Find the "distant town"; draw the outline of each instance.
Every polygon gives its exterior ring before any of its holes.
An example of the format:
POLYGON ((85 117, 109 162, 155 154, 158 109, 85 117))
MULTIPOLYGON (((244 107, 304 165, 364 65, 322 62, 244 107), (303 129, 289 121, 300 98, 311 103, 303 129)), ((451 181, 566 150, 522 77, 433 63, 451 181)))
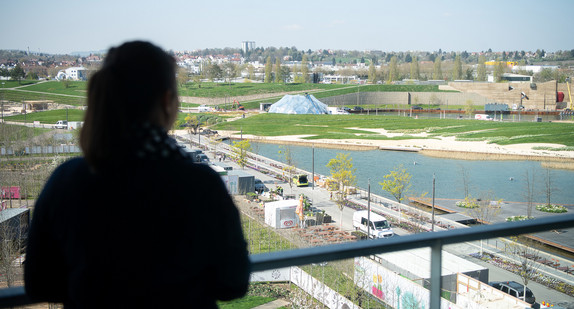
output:
MULTIPOLYGON (((490 49, 483 51, 402 51, 398 52, 377 50, 355 51, 323 49, 313 50, 301 50, 294 47, 257 47, 256 42, 244 41, 239 48, 211 48, 189 51, 169 51, 176 59, 182 73, 187 73, 190 81, 253 82, 312 83, 355 83, 359 84, 372 83, 399 83, 405 81, 429 81, 433 80, 452 81, 464 80, 497 82, 506 80, 515 81, 546 82, 552 79, 562 84, 574 71, 574 50, 547 52, 543 49, 532 51, 494 51, 490 49)), ((83 53, 76 55, 56 55, 26 51, 0 50, 0 79, 61 80, 86 80, 92 71, 97 70, 105 54, 101 52, 83 53)))

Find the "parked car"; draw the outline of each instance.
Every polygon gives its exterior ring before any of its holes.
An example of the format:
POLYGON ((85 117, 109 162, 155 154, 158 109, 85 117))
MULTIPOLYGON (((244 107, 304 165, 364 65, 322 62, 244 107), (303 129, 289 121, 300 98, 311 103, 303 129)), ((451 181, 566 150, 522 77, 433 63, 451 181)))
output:
POLYGON ((199 153, 198 155, 197 153, 197 163, 209 164, 210 161, 207 155, 203 153, 199 153))
POLYGON ((260 194, 264 192, 269 191, 269 190, 265 185, 262 180, 256 178, 255 181, 255 191, 260 194))
POLYGON ((293 176, 293 183, 298 187, 308 186, 308 180, 307 175, 303 174, 299 174, 301 175, 297 175, 293 176))
POLYGON ((526 287, 526 297, 524 297, 524 285, 514 281, 504 281, 500 282, 496 281, 487 283, 494 288, 506 293, 512 296, 522 300, 528 303, 533 304, 535 303, 535 297, 530 289, 526 287))
POLYGON ((419 106, 413 106, 412 109, 415 110, 422 110, 423 108, 419 106))
POLYGON ((355 111, 363 111, 364 109, 363 108, 359 106, 356 106, 352 109, 355 111))

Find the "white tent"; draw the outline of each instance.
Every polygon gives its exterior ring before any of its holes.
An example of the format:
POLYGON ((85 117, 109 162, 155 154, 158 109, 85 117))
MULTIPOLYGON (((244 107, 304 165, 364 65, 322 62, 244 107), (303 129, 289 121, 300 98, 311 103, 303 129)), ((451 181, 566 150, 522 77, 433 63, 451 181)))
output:
POLYGON ((318 100, 312 95, 307 94, 305 95, 286 95, 277 102, 270 106, 269 113, 297 114, 329 114, 327 105, 323 103, 318 100))

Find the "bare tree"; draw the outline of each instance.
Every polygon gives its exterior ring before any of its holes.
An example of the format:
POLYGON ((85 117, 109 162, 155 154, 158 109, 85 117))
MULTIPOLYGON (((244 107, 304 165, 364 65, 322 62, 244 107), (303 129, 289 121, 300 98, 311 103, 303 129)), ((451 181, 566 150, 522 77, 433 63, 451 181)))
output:
POLYGON ((551 205, 551 197, 555 189, 553 186, 552 175, 550 169, 547 168, 544 180, 544 188, 543 186, 544 193, 546 197, 546 205, 551 205))
POLYGON ((280 147, 281 149, 278 154, 283 154, 286 165, 282 168, 285 173, 286 173, 288 178, 287 182, 288 182, 291 190, 292 192, 293 181, 293 177, 296 170, 295 163, 295 162, 292 155, 291 147, 289 145, 285 145, 280 147))
POLYGON ((534 172, 530 173, 527 169, 525 172, 525 188, 524 193, 527 203, 527 216, 528 218, 532 218, 532 212, 534 205, 535 184, 534 177, 534 172))
MULTIPOLYGON (((482 224, 489 224, 491 220, 495 218, 499 214, 501 210, 501 200, 496 200, 493 198, 491 193, 486 193, 478 202, 474 204, 476 206, 467 209, 467 214, 472 217, 476 219, 482 224)), ((480 243, 480 254, 482 257, 483 251, 483 241, 481 238, 480 243)))
POLYGON ((536 242, 526 237, 520 239, 520 243, 518 237, 511 237, 512 242, 509 242, 506 247, 506 252, 516 259, 518 262, 518 274, 521 278, 524 286, 523 295, 526 296, 526 289, 528 284, 536 275, 541 264, 536 261, 540 258, 540 251, 536 242))
POLYGON ((21 273, 21 265, 15 264, 13 261, 19 257, 23 249, 23 242, 24 236, 21 232, 27 228, 27 222, 23 221, 21 216, 17 216, 8 219, 0 223, 0 270, 4 275, 8 287, 14 286, 21 273))
POLYGON ((460 165, 461 171, 461 179, 463 187, 464 193, 464 197, 466 198, 470 196, 470 181, 468 169, 467 171, 464 166, 460 165))

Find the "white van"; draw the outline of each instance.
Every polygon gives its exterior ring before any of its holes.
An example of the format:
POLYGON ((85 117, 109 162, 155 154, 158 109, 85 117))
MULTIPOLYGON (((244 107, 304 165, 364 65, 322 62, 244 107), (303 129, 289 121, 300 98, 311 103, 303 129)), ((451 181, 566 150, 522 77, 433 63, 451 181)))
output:
POLYGON ((202 113, 207 112, 212 112, 213 110, 212 108, 206 105, 202 105, 198 107, 198 112, 202 113))
POLYGON ((370 216, 370 224, 368 224, 368 210, 362 210, 354 212, 353 217, 353 226, 356 230, 360 230, 366 233, 369 225, 370 225, 370 238, 385 238, 392 237, 394 233, 389 222, 388 222, 386 218, 371 211, 370 216))
POLYGON ((475 114, 475 119, 478 120, 483 120, 492 121, 493 119, 490 115, 484 114, 475 114))

